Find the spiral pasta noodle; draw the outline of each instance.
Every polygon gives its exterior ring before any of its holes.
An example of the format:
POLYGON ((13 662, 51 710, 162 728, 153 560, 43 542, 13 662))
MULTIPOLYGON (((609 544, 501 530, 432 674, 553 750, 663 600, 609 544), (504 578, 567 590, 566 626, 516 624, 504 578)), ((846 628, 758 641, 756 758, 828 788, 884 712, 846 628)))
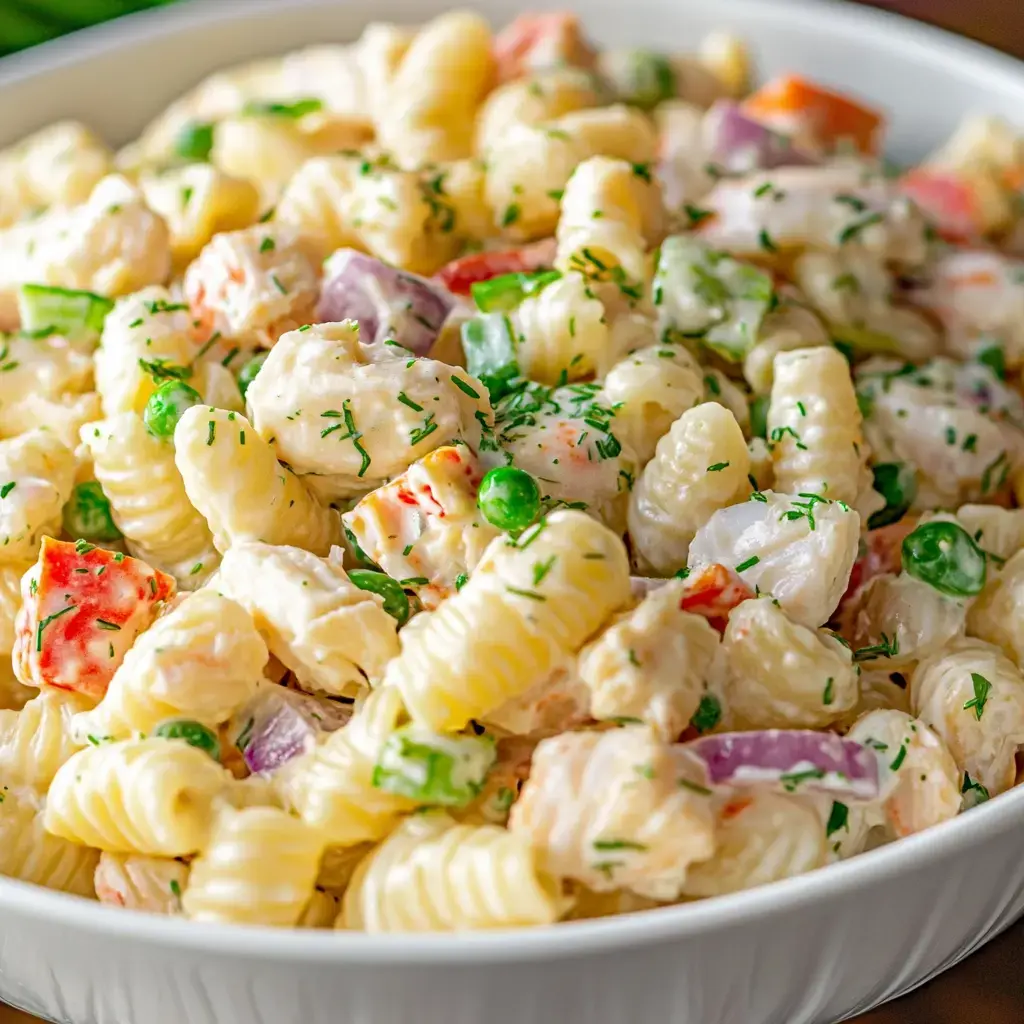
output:
POLYGON ((628 568, 624 547, 613 533, 584 514, 573 511, 555 511, 516 542, 502 536, 493 541, 465 587, 436 610, 422 617, 401 635, 402 653, 388 664, 383 681, 398 688, 413 718, 439 731, 462 728, 471 718, 483 715, 547 677, 565 656, 575 652, 609 615, 628 601, 628 568))
POLYGON ((363 930, 373 933, 478 930, 534 924, 551 924, 560 915, 562 900, 556 881, 537 870, 531 849, 523 837, 493 826, 458 825, 444 814, 432 814, 410 818, 360 864, 345 895, 338 927, 363 930))
POLYGON ((59 769, 50 788, 43 817, 45 829, 50 835, 107 852, 169 857, 189 856, 205 847, 212 824, 214 799, 226 788, 231 776, 205 753, 180 740, 152 739, 119 741, 90 747, 76 753, 59 769))

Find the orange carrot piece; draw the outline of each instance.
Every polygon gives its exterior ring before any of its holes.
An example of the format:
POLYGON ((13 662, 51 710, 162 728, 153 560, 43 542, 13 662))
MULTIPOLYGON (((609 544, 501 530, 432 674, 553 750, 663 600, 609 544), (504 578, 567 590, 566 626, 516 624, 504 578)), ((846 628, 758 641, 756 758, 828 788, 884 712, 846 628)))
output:
POLYGON ((884 123, 883 115, 851 98, 827 89, 798 75, 783 75, 767 83, 744 102, 743 107, 750 115, 783 131, 802 128, 827 149, 845 140, 851 141, 864 153, 875 154, 878 148, 880 129, 884 123))

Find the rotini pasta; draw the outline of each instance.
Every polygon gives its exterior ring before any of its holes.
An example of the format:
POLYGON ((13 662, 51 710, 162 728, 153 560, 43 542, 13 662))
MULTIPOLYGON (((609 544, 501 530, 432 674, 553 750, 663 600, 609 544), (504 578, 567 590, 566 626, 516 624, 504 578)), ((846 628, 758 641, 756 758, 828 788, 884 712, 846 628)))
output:
POLYGON ((182 168, 169 170, 162 174, 142 179, 141 186, 147 204, 168 223, 172 256, 177 266, 183 266, 196 257, 217 233, 246 229, 258 219, 260 197, 257 188, 248 181, 233 177, 207 164, 192 164, 182 168))
POLYGON ((371 840, 380 840, 395 828, 402 816, 418 806, 411 798, 373 787, 374 769, 387 738, 396 730, 404 714, 401 696, 395 687, 384 687, 373 692, 345 728, 326 737, 310 756, 284 766, 276 782, 286 802, 306 823, 326 836, 329 844, 336 846, 351 846, 371 840))
POLYGON ((147 207, 137 189, 119 175, 101 179, 85 203, 70 210, 57 207, 35 219, 4 229, 0 234, 0 316, 11 311, 17 289, 23 284, 38 283, 70 289, 82 289, 113 297, 127 294, 151 284, 161 284, 170 276, 171 260, 168 229, 162 219, 147 207))
POLYGON ((649 121, 639 112, 622 105, 573 112, 539 125, 513 124, 489 151, 486 196, 497 221, 517 237, 528 239, 544 237, 553 233, 558 223, 560 195, 578 164, 592 156, 603 155, 641 164, 649 163, 655 156, 656 138, 649 121))
POLYGON ((0 711, 0 772, 4 778, 45 792, 59 768, 87 742, 78 742, 71 733, 72 717, 90 707, 90 702, 76 694, 54 689, 46 689, 25 704, 21 711, 0 711))
POLYGON ((683 413, 657 445, 654 456, 643 471, 630 497, 629 530, 637 563, 659 575, 669 575, 685 565, 690 544, 697 532, 715 511, 738 500, 748 488, 749 458, 742 432, 731 413, 716 403, 703 403, 683 413))
POLYGON ((715 812, 714 850, 704 860, 690 867, 683 890, 684 895, 699 897, 720 895, 770 883, 823 866, 827 861, 828 850, 824 817, 817 801, 808 797, 760 791, 720 799, 715 812))
POLYGON ((484 386, 465 372, 430 359, 409 359, 406 350, 385 347, 379 352, 369 352, 359 344, 358 326, 351 320, 288 334, 277 343, 247 394, 255 427, 266 441, 275 438, 275 453, 297 473, 317 475, 321 494, 325 487, 337 494, 361 493, 384 478, 397 475, 417 459, 455 437, 478 442, 483 425, 489 429, 490 406, 484 386))
POLYGON ((106 695, 94 710, 81 715, 75 722, 76 734, 83 739, 90 735, 103 741, 150 733, 163 721, 185 717, 213 727, 227 721, 257 690, 269 652, 249 613, 240 604, 205 588, 186 597, 138 638, 111 679, 106 695))
POLYGON ((994 796, 1010 788, 1016 777, 1016 755, 1024 740, 1024 679, 1012 662, 995 647, 980 640, 962 639, 953 642, 919 663, 911 680, 912 711, 944 740, 959 767, 994 796))
POLYGON ((455 10, 422 25, 369 24, 360 39, 252 61, 205 78, 117 154, 78 121, 60 122, 0 151, 0 874, 131 909, 207 922, 380 932, 461 931, 584 920, 737 891, 810 871, 941 823, 1017 785, 1024 743, 1024 211, 1015 203, 1024 139, 1000 119, 970 117, 939 152, 894 178, 883 170, 881 112, 792 73, 751 90, 751 52, 730 32, 711 33, 688 55, 593 45, 572 12, 527 13, 494 32, 477 13, 455 10))
POLYGON ((0 500, 0 563, 14 563, 22 566, 34 557, 44 534, 58 535, 60 531, 62 509, 73 489, 76 462, 72 452, 51 434, 39 430, 22 434, 15 438, 0 442, 0 476, 4 493, 0 500))
POLYGON ((93 876, 100 852, 50 834, 44 828, 44 814, 43 799, 33 790, 4 786, 0 794, 3 798, 0 802, 0 875, 88 898, 94 897, 93 876))
POLYGON ((193 920, 226 923, 295 926, 314 895, 314 884, 324 846, 323 837, 305 823, 274 807, 250 807, 243 809, 223 808, 219 810, 209 839, 192 865, 181 903, 186 916, 193 920))
POLYGON ((554 923, 564 905, 557 881, 539 871, 526 838, 493 826, 458 825, 444 814, 434 814, 412 817, 360 864, 344 897, 338 927, 376 932, 459 931, 554 923))
POLYGON ((278 462, 276 449, 264 441, 243 415, 198 405, 184 412, 174 432, 175 462, 191 503, 207 521, 217 550, 224 553, 235 543, 252 540, 275 544, 293 544, 325 556, 340 539, 340 522, 335 511, 324 506, 289 468, 278 462))
POLYGON ((450 12, 436 18, 417 33, 400 59, 387 85, 386 97, 376 118, 378 135, 385 148, 394 154, 401 165, 414 167, 471 155, 476 111, 490 85, 494 72, 490 29, 478 14, 467 12, 450 12))
POLYGON ((596 155, 578 165, 565 187, 556 237, 558 244, 556 266, 563 271, 574 270, 596 281, 612 281, 623 287, 633 287, 646 281, 647 272, 645 256, 648 245, 658 237, 662 215, 659 193, 645 167, 639 168, 623 160, 596 155))
POLYGON ((252 543, 234 545, 225 556, 216 580, 216 588, 248 609, 273 654, 294 674, 300 686, 335 696, 357 696, 370 681, 381 678, 386 662, 399 652, 395 619, 384 610, 382 598, 352 585, 336 557, 325 560, 299 548, 252 543))
POLYGON ((744 601, 730 614, 722 645, 725 666, 724 689, 730 727, 748 729, 781 728, 826 728, 855 707, 859 693, 858 674, 848 647, 827 630, 813 630, 790 620, 771 598, 744 601))
POLYGON ((871 476, 866 464, 867 453, 860 427, 861 418, 847 362, 837 350, 828 346, 781 353, 775 358, 773 383, 767 417, 767 425, 773 456, 775 485, 779 490, 796 494, 814 494, 853 505, 866 516, 881 507, 883 500, 871 492, 871 476))
POLYGON ((616 423, 643 466, 653 457, 658 441, 667 434, 673 422, 704 399, 705 387, 703 370, 683 347, 658 345, 640 349, 627 355, 610 369, 603 383, 603 393, 609 403, 616 408, 616 423))
POLYGON ((578 650, 612 612, 623 606, 629 598, 628 568, 624 547, 613 533, 580 512, 555 511, 516 542, 504 536, 494 539, 465 587, 436 610, 419 618, 400 637, 402 651, 386 668, 384 683, 398 687, 413 718, 439 731, 463 728, 470 719, 485 714, 549 676, 562 658, 578 650))
POLYGON ((1024 556, 1019 552, 1006 562, 1001 571, 990 579, 967 612, 966 631, 969 635, 986 641, 996 646, 1019 667, 1024 664, 1024 637, 1022 633, 1024 609, 1024 556))
POLYGON ((570 877, 599 892, 623 888, 654 899, 677 899, 692 865, 711 856, 715 843, 710 791, 703 786, 695 768, 645 728, 630 726, 604 733, 568 733, 542 742, 534 754, 531 774, 512 810, 509 830, 524 837, 537 852, 539 866, 557 876, 570 877))
POLYGON ((719 649, 719 636, 703 617, 682 610, 681 603, 685 590, 683 583, 672 581, 648 595, 634 610, 622 614, 595 640, 581 651, 576 669, 590 692, 590 713, 599 720, 637 719, 649 725, 662 740, 671 741, 681 734, 699 705, 707 678, 715 667, 719 649))
POLYGON ((176 465, 173 445, 148 433, 140 416, 127 412, 83 427, 81 437, 92 458, 95 475, 110 503, 112 518, 127 539, 131 553, 173 576, 183 589, 193 589, 205 582, 217 567, 220 558, 206 521, 189 501, 181 475, 176 465))
POLYGON ((192 855, 206 846, 212 825, 214 799, 229 785, 230 775, 202 751, 181 740, 153 738, 93 745, 73 755, 58 771, 49 790, 42 822, 49 835, 111 853, 139 854, 169 858, 192 855))
POLYGON ((84 125, 74 121, 64 121, 48 126, 0 153, 0 228, 9 226, 51 206, 71 207, 86 201, 95 186, 112 168, 112 151, 84 125))

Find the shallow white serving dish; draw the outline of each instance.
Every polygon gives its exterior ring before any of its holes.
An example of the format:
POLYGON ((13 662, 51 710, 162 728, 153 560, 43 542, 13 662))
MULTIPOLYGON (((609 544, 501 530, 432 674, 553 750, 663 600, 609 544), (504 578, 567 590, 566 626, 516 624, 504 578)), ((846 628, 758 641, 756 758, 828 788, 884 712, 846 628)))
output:
MULTIPOLYGON (((1024 787, 927 833, 826 870, 735 896, 621 918, 534 931, 454 937, 390 937, 209 927, 118 911, 0 879, 0 999, 46 1017, 75 1024, 707 1024, 807 1024, 839 1020, 910 989, 968 954, 1024 913, 1024 787)), ((747 35, 766 74, 790 67, 862 94, 893 112, 892 154, 909 158, 935 142, 969 109, 1024 117, 1024 64, 890 15, 817 0, 582 0, 576 5, 601 43, 645 43, 679 49, 713 26, 728 26, 747 35)), ((0 143, 61 116, 80 116, 116 140, 125 140, 165 103, 217 66, 315 41, 352 39, 370 18, 421 21, 447 6, 440 0, 224 0, 145 14, 0 63, 0 143)), ((515 0, 475 0, 498 24, 515 15, 515 0)))

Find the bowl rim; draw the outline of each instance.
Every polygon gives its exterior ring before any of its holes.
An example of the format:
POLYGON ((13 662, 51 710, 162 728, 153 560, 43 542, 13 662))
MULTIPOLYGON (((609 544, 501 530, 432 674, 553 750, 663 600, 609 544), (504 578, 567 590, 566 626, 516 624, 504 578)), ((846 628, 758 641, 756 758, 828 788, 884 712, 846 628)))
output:
MULTIPOLYGON (((52 926, 77 929, 81 936, 96 936, 247 960, 268 957, 293 963, 380 966, 476 965, 561 960, 642 947, 737 927, 773 915, 795 912, 808 903, 848 896, 857 889, 911 873, 1024 825, 1024 790, 1023 786, 926 831, 822 869, 742 892, 620 916, 534 928, 458 934, 370 934, 210 924, 200 927, 186 920, 125 911, 0 876, 0 908, 52 926)), ((754 34, 759 22, 780 17, 824 33, 854 32, 879 50, 898 51, 903 58, 947 59, 980 85, 1024 95, 1024 64, 990 47, 891 12, 834 0, 718 0, 723 15, 745 19, 754 34)), ((244 5, 195 1, 177 6, 146 10, 4 58, 0 64, 0 88, 43 77, 98 57, 111 56, 132 46, 156 41, 163 35, 328 5, 324 0, 250 0, 244 5)))

